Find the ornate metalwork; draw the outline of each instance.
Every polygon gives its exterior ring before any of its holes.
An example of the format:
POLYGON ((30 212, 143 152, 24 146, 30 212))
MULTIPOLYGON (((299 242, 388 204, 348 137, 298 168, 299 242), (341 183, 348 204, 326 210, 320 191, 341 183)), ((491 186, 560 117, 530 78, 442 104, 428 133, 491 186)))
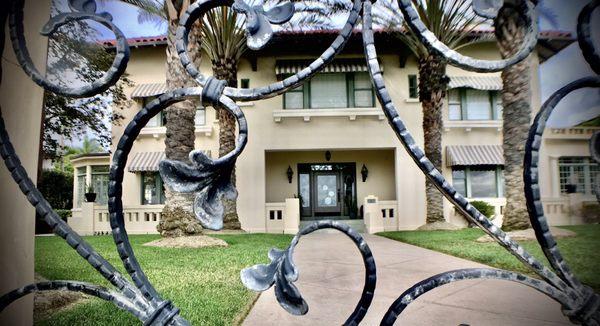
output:
POLYGON ((293 261, 293 251, 301 236, 309 234, 320 229, 330 228, 338 230, 348 236, 355 244, 361 253, 365 267, 365 283, 360 300, 352 313, 344 324, 349 325, 357 325, 364 317, 373 299, 376 285, 376 269, 375 262, 369 247, 362 237, 355 231, 345 224, 327 220, 312 223, 299 231, 292 241, 289 247, 285 250, 271 249, 269 256, 271 263, 267 265, 256 265, 241 271, 241 279, 246 287, 255 291, 265 291, 274 285, 276 297, 281 306, 290 313, 297 315, 302 315, 308 313, 308 306, 292 282, 298 281, 299 273, 293 261))
MULTIPOLYGON (((414 162, 455 207, 537 274, 542 279, 536 279, 512 272, 493 269, 467 269, 446 272, 417 283, 395 301, 381 321, 382 325, 391 325, 407 306, 421 295, 442 285, 469 279, 493 279, 517 282, 531 287, 560 303, 564 313, 572 322, 588 325, 600 325, 600 296, 578 281, 564 261, 549 228, 540 200, 538 180, 538 155, 546 122, 556 105, 567 95, 577 89, 600 86, 600 77, 596 76, 580 79, 562 88, 549 98, 534 119, 527 142, 524 168, 525 192, 530 219, 539 242, 552 268, 547 268, 486 218, 449 184, 424 154, 404 124, 387 90, 377 59, 371 17, 372 3, 368 0, 354 0, 346 23, 330 46, 306 68, 294 75, 270 85, 249 89, 227 87, 224 81, 205 76, 194 66, 187 53, 187 37, 192 24, 210 9, 220 6, 229 6, 246 17, 248 47, 258 49, 267 44, 272 34, 271 24, 281 24, 290 20, 294 14, 293 3, 285 3, 266 12, 262 7, 248 5, 242 0, 199 0, 190 6, 181 19, 177 34, 177 49, 183 67, 200 85, 169 91, 147 104, 130 122, 120 138, 112 159, 109 188, 109 208, 112 233, 120 257, 133 282, 129 281, 64 222, 55 213, 28 176, 13 148, 0 111, 0 153, 11 175, 38 214, 82 257, 114 286, 112 290, 89 284, 72 281, 54 281, 35 283, 15 290, 0 297, 0 311, 19 298, 34 292, 59 289, 87 293, 111 302, 148 325, 188 325, 178 314, 179 310, 161 297, 148 280, 137 260, 128 238, 123 215, 122 184, 126 162, 134 141, 148 121, 167 107, 190 97, 200 97, 204 104, 222 107, 234 115, 240 130, 235 150, 215 161, 198 151, 190 153, 190 164, 167 160, 160 163, 160 171, 166 183, 176 191, 196 193, 194 209, 197 218, 205 228, 217 230, 223 227, 223 209, 220 198, 235 198, 236 194, 231 184, 231 171, 247 143, 248 129, 244 114, 234 101, 253 101, 274 97, 302 84, 324 68, 343 48, 355 28, 361 21, 365 57, 378 99, 390 125, 414 162)), ((373 299, 376 282, 376 267, 371 251, 362 237, 346 225, 333 221, 320 221, 309 225, 298 233, 286 250, 273 249, 269 252, 270 264, 252 266, 241 271, 242 282, 252 290, 263 291, 275 285, 276 298, 284 309, 293 314, 306 314, 308 306, 293 283, 299 278, 299 272, 293 261, 293 251, 302 236, 323 228, 337 229, 353 240, 361 253, 365 266, 365 283, 361 298, 345 324, 356 325, 363 319, 373 299)), ((41 31, 43 35, 50 36, 61 26, 75 21, 93 20, 111 29, 116 37, 116 54, 111 69, 91 84, 76 88, 58 86, 45 79, 34 66, 29 56, 23 31, 23 0, 10 0, 0 18, 3 28, 8 17, 11 40, 18 60, 25 73, 39 86, 51 92, 72 97, 90 97, 114 85, 125 69, 129 56, 129 50, 126 39, 107 13, 97 13, 94 0, 69 0, 71 12, 60 14, 50 19, 41 31)), ((480 60, 461 55, 440 42, 424 25, 409 0, 398 0, 399 7, 410 28, 427 47, 445 57, 450 64, 468 70, 482 72, 498 71, 524 60, 535 47, 537 36, 534 1, 512 0, 520 7, 527 25, 526 40, 515 56, 504 60, 480 60)), ((591 14, 600 4, 600 0, 593 0, 582 11, 578 20, 578 41, 584 56, 596 74, 600 74, 600 56, 592 41, 590 24, 591 14)), ((497 0, 473 0, 473 10, 482 17, 494 19, 505 1, 497 0)), ((592 157, 600 163, 600 133, 596 133, 589 144, 592 157)), ((0 46, 4 47, 4 30, 1 31, 0 46)), ((600 202, 600 181, 596 193, 600 202)))

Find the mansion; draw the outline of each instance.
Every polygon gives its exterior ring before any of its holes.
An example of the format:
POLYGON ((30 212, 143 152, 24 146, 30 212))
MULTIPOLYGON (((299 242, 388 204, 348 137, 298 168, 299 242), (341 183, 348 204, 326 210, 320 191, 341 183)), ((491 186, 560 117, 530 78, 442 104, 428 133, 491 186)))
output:
MULTIPOLYGON (((239 104, 247 118, 249 130, 248 145, 237 161, 238 212, 242 228, 248 232, 295 233, 303 223, 321 219, 340 219, 361 231, 370 232, 414 229, 424 224, 426 215, 425 177, 407 154, 389 125, 376 99, 363 54, 361 35, 356 33, 335 61, 302 86, 275 98, 239 104)), ((501 79, 499 74, 479 74, 448 66, 447 73, 450 80, 443 112, 443 175, 461 193, 470 200, 483 200, 495 207, 494 223, 500 225, 505 204, 503 173, 501 79)), ((551 225, 583 224, 584 219, 580 213, 588 203, 594 202, 593 182, 600 169, 590 158, 588 141, 596 127, 575 127, 568 129, 547 129, 540 159, 540 183, 545 211, 551 225), (576 191, 568 191, 575 184, 576 191)), ((164 116, 158 115, 143 128, 130 153, 123 185, 123 200, 126 226, 129 233, 155 233, 164 202, 164 186, 158 171, 158 164, 164 157, 165 137, 164 116)), ((240 87, 248 88, 266 85, 302 70, 328 46, 338 33, 331 31, 313 31, 304 33, 279 32, 266 47, 259 51, 248 50, 240 60, 238 78, 240 87)), ((422 109, 418 97, 418 73, 416 59, 402 42, 388 33, 378 32, 375 37, 386 85, 402 119, 419 144, 423 146, 422 109)), ((108 174, 111 157, 110 153, 92 153, 72 159, 75 170, 73 215, 68 222, 80 235, 110 232, 107 203, 108 174), (85 184, 92 184, 97 195, 95 204, 84 201, 85 184)), ((133 105, 123 111, 125 121, 112 127, 113 143, 117 142, 129 120, 150 100, 167 91, 165 84, 165 55, 166 37, 129 39, 132 55, 126 72, 136 84, 128 90, 133 105)), ((568 33, 542 32, 537 50, 530 56, 533 111, 541 107, 538 65, 574 40, 568 33)), ((195 147, 215 159, 218 154, 218 124, 214 109, 197 107, 195 147)), ((494 41, 483 41, 461 49, 462 53, 482 59, 498 59, 499 54, 494 41)), ((447 221, 457 225, 466 225, 466 220, 444 199, 444 214, 447 221)), ((210 61, 203 56, 200 70, 206 75, 211 75, 210 61)))

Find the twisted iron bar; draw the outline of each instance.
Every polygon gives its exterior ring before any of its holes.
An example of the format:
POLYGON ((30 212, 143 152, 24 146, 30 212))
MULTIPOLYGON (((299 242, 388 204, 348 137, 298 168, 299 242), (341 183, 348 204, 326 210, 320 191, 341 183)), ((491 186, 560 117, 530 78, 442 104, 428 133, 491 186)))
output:
MULTIPOLYGON (((320 71, 340 53, 362 16, 364 49, 369 71, 377 96, 390 125, 415 163, 454 206, 543 279, 539 280, 511 272, 492 269, 469 269, 446 272, 415 284, 395 301, 381 321, 382 325, 391 325, 407 306, 421 295, 442 285, 469 279, 494 279, 511 281, 530 286, 560 303, 564 313, 572 322, 588 325, 600 325, 600 297, 576 278, 565 263, 550 231, 540 203, 538 180, 538 154, 546 121, 559 101, 575 89, 600 86, 600 78, 596 76, 575 81, 558 91, 545 103, 533 122, 527 143, 524 173, 525 191, 530 218, 538 239, 553 270, 544 266, 480 213, 443 178, 420 149, 402 121, 387 91, 377 58, 372 27, 372 3, 368 0, 354 0, 346 23, 330 46, 307 67, 296 74, 273 84, 251 89, 226 87, 225 82, 204 76, 194 65, 187 54, 187 40, 192 24, 209 10, 218 6, 229 6, 247 18, 248 46, 254 50, 265 44, 272 32, 270 24, 281 24, 293 16, 293 7, 289 2, 269 11, 247 5, 241 0, 200 0, 191 5, 181 19, 177 34, 177 50, 184 68, 198 82, 199 87, 177 89, 166 93, 146 105, 129 123, 119 141, 110 170, 109 197, 110 221, 114 240, 121 259, 132 280, 132 284, 57 216, 28 176, 13 148, 0 111, 0 153, 9 171, 27 198, 56 234, 60 236, 117 289, 112 290, 90 284, 71 281, 53 281, 30 284, 0 297, 0 312, 18 298, 34 292, 60 289, 87 293, 111 302, 132 314, 146 325, 188 325, 175 306, 160 297, 139 265, 129 241, 123 217, 122 184, 126 162, 134 141, 149 120, 167 107, 189 97, 200 97, 204 105, 223 107, 235 116, 240 130, 235 150, 215 161, 198 151, 190 153, 191 165, 173 161, 161 161, 160 171, 167 185, 177 191, 197 193, 193 208, 203 227, 214 229, 222 228, 223 208, 219 200, 224 197, 235 198, 236 194, 230 180, 231 170, 247 143, 248 131, 245 116, 235 101, 251 101, 274 97, 302 84, 320 71)), ((373 299, 376 282, 376 269, 372 253, 362 237, 346 225, 333 221, 318 221, 301 230, 284 251, 274 249, 268 254, 272 264, 254 266, 241 271, 242 282, 250 289, 262 292, 274 285, 277 299, 286 310, 294 314, 305 314, 309 307, 293 284, 300 274, 293 262, 293 251, 302 236, 323 228, 337 229, 352 239, 361 253, 365 266, 365 283, 361 297, 355 309, 343 324, 356 326, 364 317, 373 299)), ((64 24, 84 20, 94 20, 111 29, 117 41, 115 58, 111 67, 102 77, 90 84, 75 88, 57 85, 44 78, 34 66, 28 53, 23 30, 23 0, 10 0, 1 17, 2 29, 8 14, 11 40, 20 65, 36 84, 49 91, 69 97, 87 97, 100 93, 115 84, 124 71, 129 57, 129 50, 126 39, 107 13, 96 13, 95 1, 68 0, 72 13, 62 13, 50 19, 41 32, 48 37, 64 24)), ((522 10, 527 29, 525 41, 515 56, 502 60, 481 60, 461 55, 440 42, 425 26, 408 0, 398 0, 399 7, 410 28, 429 49, 446 58, 450 64, 468 70, 480 72, 498 71, 524 60, 534 48, 537 40, 535 1, 514 0, 522 10)), ((600 4, 600 0, 593 0, 582 11, 578 19, 578 41, 585 59, 597 74, 600 70, 600 56, 591 39, 591 14, 600 4)), ((495 18, 503 0, 473 0, 473 10, 482 17, 495 18)), ((600 133, 595 133, 590 143, 591 157, 600 162, 600 133)), ((0 45, 4 49, 4 33, 1 34, 0 45)))

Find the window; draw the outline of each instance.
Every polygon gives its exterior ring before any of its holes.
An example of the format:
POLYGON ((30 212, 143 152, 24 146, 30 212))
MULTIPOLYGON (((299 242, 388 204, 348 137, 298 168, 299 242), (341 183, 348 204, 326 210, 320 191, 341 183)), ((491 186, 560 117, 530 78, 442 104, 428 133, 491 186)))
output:
POLYGON ((305 84, 287 92, 283 95, 284 109, 298 109, 347 108, 370 108, 375 106, 375 98, 373 89, 369 75, 366 73, 326 73, 318 74, 305 84))
POLYGON ((246 89, 250 88, 250 80, 248 79, 241 79, 241 88, 246 89))
POLYGON ((321 108, 348 108, 348 97, 346 96, 347 87, 345 74, 332 74, 319 74, 312 78, 309 84, 310 90, 310 108, 320 109, 321 108))
POLYGON ((164 204, 165 200, 164 190, 164 186, 161 178, 159 172, 145 172, 141 174, 142 178, 142 191, 141 189, 142 198, 141 199, 142 205, 153 205, 164 204))
POLYGON ((97 195, 96 199, 96 203, 102 205, 106 205, 108 201, 108 194, 109 172, 109 166, 92 166, 92 183, 94 191, 97 195))
POLYGON ((353 97, 350 97, 350 99, 354 99, 354 103, 353 107, 358 107, 365 108, 374 107, 374 94, 370 76, 366 73, 356 73, 352 75, 354 79, 353 84, 353 97))
POLYGON ((80 167, 76 169, 77 185, 77 205, 80 207, 87 189, 86 188, 86 167, 80 167))
POLYGON ((495 198, 503 196, 503 185, 504 183, 503 170, 501 166, 471 166, 467 167, 459 167, 453 168, 452 173, 453 185, 456 190, 464 196, 468 198, 495 198))
POLYGON ((473 89, 460 88, 449 90, 448 95, 449 120, 497 120, 501 118, 502 112, 501 102, 497 91, 485 91, 473 89))
POLYGON ((304 84, 294 89, 290 90, 284 94, 284 109, 302 109, 306 106, 304 100, 304 84))
POLYGON ((574 192, 588 194, 596 194, 594 189, 598 174, 600 173, 600 166, 589 157, 560 157, 558 163, 559 167, 560 189, 561 193, 565 193, 574 192))
POLYGON ((299 175, 299 191, 300 195, 301 207, 304 208, 310 207, 310 175, 307 173, 302 173, 300 174, 299 175))
POLYGON ((205 108, 201 107, 196 110, 195 121, 195 125, 198 126, 202 126, 206 124, 206 112, 205 108))
MULTIPOLYGON (((162 111, 150 119, 148 123, 147 122, 146 127, 160 127, 165 125, 166 123, 166 116, 164 110, 162 110, 162 111)), ((146 97, 142 99, 142 104, 145 108, 145 106, 156 98, 157 97, 146 97)))
POLYGON ((418 82, 417 75, 408 75, 409 87, 409 98, 413 99, 417 99, 419 97, 418 90, 418 82))

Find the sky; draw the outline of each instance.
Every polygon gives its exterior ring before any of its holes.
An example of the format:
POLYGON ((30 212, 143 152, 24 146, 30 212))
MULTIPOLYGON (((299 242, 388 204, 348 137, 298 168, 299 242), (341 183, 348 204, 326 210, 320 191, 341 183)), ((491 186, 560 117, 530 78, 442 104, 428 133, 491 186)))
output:
MULTIPOLYGON (((583 58, 576 42, 541 65, 540 70, 541 93, 542 101, 546 100, 551 94, 566 84, 579 78, 594 75, 583 58)), ((576 125, 600 115, 600 90, 594 89, 586 89, 572 93, 561 102, 549 120, 548 127, 567 127, 576 125)), ((137 8, 115 0, 98 1, 98 11, 107 11, 113 15, 114 22, 128 38, 144 36, 151 36, 164 35, 166 31, 166 24, 150 22, 139 22, 137 8)), ((546 19, 540 19, 540 30, 557 30, 570 31, 575 35, 577 17, 581 9, 590 0, 542 0, 543 4, 555 15, 557 25, 553 25, 546 19)), ((600 10, 596 10, 593 15, 593 30, 600 31, 600 10)), ((104 28, 99 29, 100 39, 114 39, 113 33, 104 28)), ((595 38, 596 43, 600 48, 600 33, 596 33, 595 38)), ((62 2, 64 7, 67 0, 57 0, 62 2)))

